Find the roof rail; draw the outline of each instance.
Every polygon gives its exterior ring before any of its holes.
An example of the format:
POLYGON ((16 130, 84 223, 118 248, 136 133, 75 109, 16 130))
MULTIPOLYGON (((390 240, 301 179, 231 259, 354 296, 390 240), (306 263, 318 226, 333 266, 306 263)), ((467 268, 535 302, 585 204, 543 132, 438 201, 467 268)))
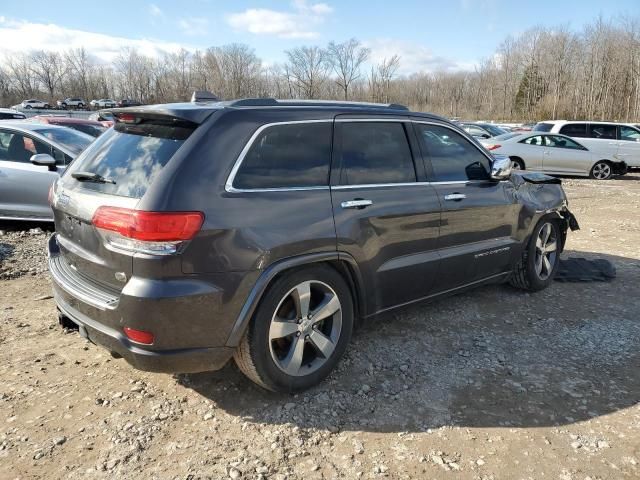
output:
POLYGON ((276 106, 285 106, 298 107, 313 106, 336 107, 349 107, 376 108, 394 110, 401 110, 405 111, 410 110, 406 106, 392 103, 388 104, 365 102, 345 101, 323 100, 281 100, 273 98, 248 98, 246 99, 233 100, 228 103, 228 106, 237 107, 253 107, 276 106))

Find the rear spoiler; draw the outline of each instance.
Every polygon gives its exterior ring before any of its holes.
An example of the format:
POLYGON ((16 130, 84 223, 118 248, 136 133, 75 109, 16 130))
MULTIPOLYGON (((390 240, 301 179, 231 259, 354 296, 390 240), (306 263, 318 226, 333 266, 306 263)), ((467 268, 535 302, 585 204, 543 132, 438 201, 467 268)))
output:
POLYGON ((222 105, 214 103, 195 105, 191 103, 178 103, 174 104, 147 105, 143 106, 119 108, 105 110, 113 114, 117 118, 122 114, 131 114, 149 119, 173 119, 185 121, 196 124, 201 124, 216 111, 221 109, 222 105))

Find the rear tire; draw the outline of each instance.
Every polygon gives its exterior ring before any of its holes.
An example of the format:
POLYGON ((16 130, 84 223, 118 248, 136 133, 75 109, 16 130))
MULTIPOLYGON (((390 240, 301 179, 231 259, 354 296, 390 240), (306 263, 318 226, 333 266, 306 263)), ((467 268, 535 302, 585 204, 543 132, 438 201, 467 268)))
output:
POLYGON ((286 273, 271 285, 262 299, 234 356, 235 363, 250 380, 271 391, 289 393, 304 390, 321 382, 334 368, 344 353, 350 340, 354 322, 353 299, 348 285, 339 273, 328 266, 316 265, 286 273))
POLYGON ((613 174, 613 170, 612 166, 610 162, 605 160, 600 160, 594 164, 589 174, 590 178, 598 180, 606 180, 610 179, 613 174))
POLYGON ((523 253, 522 257, 514 269, 510 278, 511 285, 517 288, 528 291, 539 291, 548 287, 553 281, 559 265, 562 236, 559 224, 556 220, 548 217, 540 220, 534 229, 527 246, 523 253))
POLYGON ((518 157, 510 157, 512 170, 525 170, 525 165, 523 160, 518 157))

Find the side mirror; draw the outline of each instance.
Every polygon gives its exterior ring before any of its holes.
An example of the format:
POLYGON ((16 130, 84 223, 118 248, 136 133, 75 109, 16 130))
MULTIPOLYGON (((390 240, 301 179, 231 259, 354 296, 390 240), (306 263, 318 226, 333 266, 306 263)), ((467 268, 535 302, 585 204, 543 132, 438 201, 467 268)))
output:
POLYGON ((480 137, 484 139, 488 139, 492 137, 489 134, 485 133, 480 136, 480 137))
POLYGON ((36 154, 30 157, 30 162, 33 164, 39 166, 47 166, 50 170, 54 170, 56 166, 56 160, 49 154, 36 154))
POLYGON ((491 165, 491 179, 499 181, 507 179, 510 176, 512 167, 511 161, 509 157, 505 155, 493 155, 494 158, 491 165))

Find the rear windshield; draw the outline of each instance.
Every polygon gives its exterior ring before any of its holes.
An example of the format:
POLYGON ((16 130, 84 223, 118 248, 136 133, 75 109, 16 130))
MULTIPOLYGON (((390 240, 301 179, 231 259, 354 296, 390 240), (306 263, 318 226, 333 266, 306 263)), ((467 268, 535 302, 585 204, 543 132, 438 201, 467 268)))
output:
POLYGON ((507 133, 497 136, 490 140, 497 140, 504 141, 521 135, 521 133, 515 132, 513 133, 507 133))
POLYGON ((65 147, 74 154, 77 155, 87 147, 94 139, 93 137, 81 132, 67 128, 38 128, 35 132, 65 147))
POLYGON ((106 131, 106 127, 94 125, 86 124, 69 124, 68 127, 79 131, 92 136, 93 137, 97 137, 106 131))
POLYGON ((481 127, 488 131, 491 135, 495 136, 502 135, 508 132, 504 129, 490 124, 482 124, 481 127))
POLYGON ((553 127, 553 124, 540 122, 535 125, 532 130, 534 131, 543 132, 550 132, 553 127))
POLYGON ((178 125, 169 123, 164 124, 157 121, 155 123, 129 124, 118 123, 95 140, 71 165, 64 174, 65 181, 74 181, 83 188, 114 195, 137 198, 141 198, 158 174, 193 131, 193 126, 178 125), (76 171, 95 173, 115 183, 99 183, 73 180, 70 174, 76 171))

